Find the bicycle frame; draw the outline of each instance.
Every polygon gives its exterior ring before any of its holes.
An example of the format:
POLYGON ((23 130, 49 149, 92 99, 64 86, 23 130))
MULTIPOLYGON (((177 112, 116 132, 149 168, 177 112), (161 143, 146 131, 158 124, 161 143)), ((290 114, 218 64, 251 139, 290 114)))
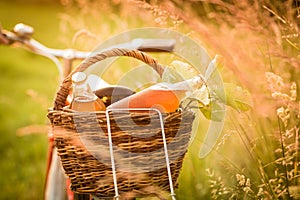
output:
MULTIPOLYGON (((46 57, 50 59, 54 62, 57 67, 61 82, 72 70, 74 60, 83 60, 93 54, 91 52, 81 51, 73 49, 59 49, 49 48, 45 46, 41 43, 32 38, 34 31, 33 27, 21 23, 16 25, 12 31, 3 30, 0 26, 0 45, 12 45, 23 48, 27 49, 33 53, 41 55, 46 57), (62 61, 58 60, 62 58, 62 61)), ((172 52, 175 44, 175 40, 167 39, 148 39, 138 38, 126 43, 118 44, 102 50, 103 51, 113 48, 118 48, 137 49, 146 52, 172 52)), ((53 178, 55 173, 61 173, 62 168, 59 164, 59 160, 55 151, 53 136, 49 134, 48 164, 46 171, 46 180, 45 197, 48 200, 49 200, 48 196, 53 194, 46 194, 48 192, 49 192, 47 187, 53 187, 50 185, 48 185, 49 178, 53 178), (61 169, 57 168, 60 166, 61 169)), ((59 198, 54 195, 51 199, 57 200, 59 198)), ((73 199, 72 194, 68 199, 73 199)), ((54 180, 54 183, 49 184, 56 184, 54 180)))

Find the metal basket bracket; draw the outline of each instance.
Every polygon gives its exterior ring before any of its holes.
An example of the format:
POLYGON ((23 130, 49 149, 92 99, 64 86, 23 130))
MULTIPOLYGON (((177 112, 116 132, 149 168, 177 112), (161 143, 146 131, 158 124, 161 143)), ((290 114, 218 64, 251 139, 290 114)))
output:
POLYGON ((113 149, 112 133, 111 132, 110 118, 109 113, 115 111, 144 111, 155 112, 158 114, 160 122, 160 126, 162 135, 164 149, 165 157, 166 164, 169 182, 170 190, 170 195, 172 199, 172 200, 176 200, 175 195, 172 178, 171 173, 170 162, 169 158, 168 153, 166 138, 165 134, 164 125, 162 114, 159 109, 153 108, 123 108, 121 109, 107 109, 106 111, 107 125, 108 129, 108 133, 109 145, 111 162, 113 177, 114 186, 115 194, 114 199, 119 200, 120 196, 118 189, 117 177, 117 173, 114 156, 113 149))

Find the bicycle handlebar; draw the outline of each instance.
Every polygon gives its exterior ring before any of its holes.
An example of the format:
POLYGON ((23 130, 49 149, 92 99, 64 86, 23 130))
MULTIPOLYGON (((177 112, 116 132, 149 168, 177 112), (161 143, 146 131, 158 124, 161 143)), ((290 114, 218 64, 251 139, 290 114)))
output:
POLYGON ((88 57, 95 53, 100 53, 106 50, 114 48, 120 48, 135 49, 140 50, 146 52, 172 52, 174 48, 175 44, 175 40, 171 39, 148 39, 140 38, 134 39, 127 43, 123 43, 116 45, 110 47, 96 52, 91 52, 81 51, 74 49, 61 49, 49 48, 32 38, 34 31, 33 27, 20 23, 15 25, 13 31, 2 30, 0 26, 0 44, 7 45, 17 45, 28 50, 32 52, 46 57, 52 60, 55 64, 59 72, 60 80, 64 80, 62 79, 71 72, 72 64, 72 60, 83 60, 88 57), (63 67, 62 64, 58 59, 60 58, 64 59, 65 63, 63 67))
MULTIPOLYGON (((32 38, 34 31, 33 27, 20 23, 15 25, 13 31, 2 30, 0 26, 0 44, 8 45, 12 45, 16 44, 33 52, 39 54, 43 55, 47 57, 52 57, 68 59, 84 59, 91 55, 91 52, 80 51, 73 49, 59 49, 49 48, 37 41, 32 38)), ((174 48, 175 44, 175 40, 169 39, 150 39, 138 38, 126 43, 124 43, 112 46, 109 48, 101 51, 107 50, 113 48, 122 48, 137 49, 146 52, 172 52, 174 48)))

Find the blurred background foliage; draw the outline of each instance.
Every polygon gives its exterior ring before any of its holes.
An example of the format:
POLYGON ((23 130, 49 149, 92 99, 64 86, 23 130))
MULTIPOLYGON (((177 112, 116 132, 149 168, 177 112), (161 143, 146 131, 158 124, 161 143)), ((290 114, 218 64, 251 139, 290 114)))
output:
MULTIPOLYGON (((45 117, 47 112, 47 108, 50 107, 53 95, 57 88, 57 84, 48 84, 58 82, 57 72, 51 61, 43 57, 31 54, 25 50, 4 46, 0 46, 0 65, 2 77, 0 81, 0 117, 1 121, 0 128, 1 135, 0 144, 0 151, 1 155, 0 162, 0 199, 43 199, 43 194, 47 153, 47 120, 45 117)), ((0 22, 2 27, 11 31, 15 24, 20 22, 27 23, 35 28, 35 38, 43 42, 47 45, 59 45, 56 39, 59 35, 59 21, 56 14, 63 10, 56 4, 41 4, 34 2, 31 3, 23 1, 0 1, 0 22)))
MULTIPOLYGON (((205 159, 198 158, 199 148, 202 144, 208 121, 200 117, 200 130, 187 155, 179 181, 179 187, 176 191, 178 199, 299 199, 299 112, 299 70, 300 66, 299 55, 299 13, 299 0, 278 1, 274 0, 205 0, 201 1, 187 0, 140 1, 136 0, 127 1, 57 0, 1 0, 0 5, 0 23, 3 28, 11 30, 15 24, 21 22, 29 24, 35 28, 34 38, 50 47, 59 48, 75 48, 83 50, 91 50, 98 44, 116 34, 136 28, 149 27, 160 27, 169 28, 187 35, 203 46, 211 57, 218 53, 224 57, 224 66, 221 72, 224 82, 235 83, 250 91, 255 106, 249 112, 240 113, 228 107, 223 134, 214 149, 205 159)), ((0 146, 0 193, 0 199, 42 199, 46 165, 47 147, 47 108, 51 106, 53 98, 58 86, 58 73, 53 63, 47 59, 30 53, 22 49, 0 46, 0 67, 2 76, 0 80, 0 131, 1 135, 0 146)), ((117 78, 121 72, 115 71, 111 79, 117 78)), ((175 57, 168 56, 167 61, 175 57)))

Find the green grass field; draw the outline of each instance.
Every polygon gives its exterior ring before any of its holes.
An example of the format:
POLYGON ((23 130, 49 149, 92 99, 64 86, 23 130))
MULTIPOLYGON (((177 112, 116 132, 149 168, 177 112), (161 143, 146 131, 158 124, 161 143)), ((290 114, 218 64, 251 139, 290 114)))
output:
MULTIPOLYGON (((47 132, 39 129, 45 129, 48 122, 46 116, 47 112, 47 108, 51 106, 53 97, 57 87, 58 73, 54 64, 49 60, 40 56, 34 55, 25 50, 4 46, 0 46, 0 69, 1 73, 0 86, 0 134, 1 132, 0 141, 0 199, 42 199, 46 166, 47 148, 47 132), (26 127, 30 129, 24 129, 26 127)), ((57 15, 61 10, 56 4, 30 4, 6 1, 0 1, 0 22, 2 27, 6 29, 11 30, 16 23, 27 23, 35 28, 34 38, 48 45, 59 45, 58 39, 59 35, 59 25, 57 15)))

